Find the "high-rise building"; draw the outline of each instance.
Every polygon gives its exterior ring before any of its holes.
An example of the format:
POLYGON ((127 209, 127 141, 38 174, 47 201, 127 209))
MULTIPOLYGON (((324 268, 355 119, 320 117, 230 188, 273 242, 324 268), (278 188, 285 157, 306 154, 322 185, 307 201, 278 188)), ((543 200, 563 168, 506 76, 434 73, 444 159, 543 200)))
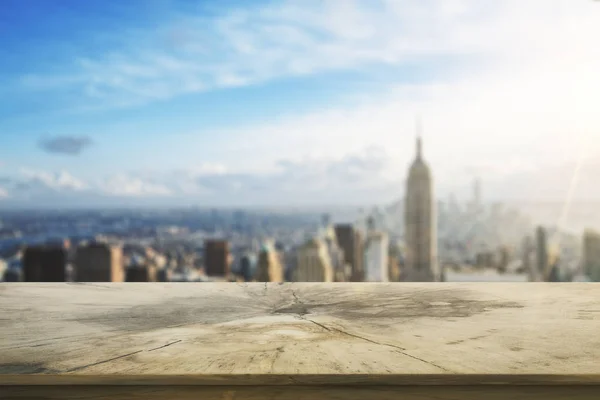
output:
POLYGON ((258 261, 255 281, 260 282, 284 282, 284 269, 283 267, 280 253, 277 251, 274 242, 268 241, 263 245, 263 249, 260 251, 258 261))
POLYGON ((590 230, 585 230, 583 238, 583 273, 593 282, 600 282, 600 233, 590 230))
POLYGON ((476 259, 475 263, 478 268, 490 268, 494 266, 494 255, 492 252, 488 251, 477 252, 475 259, 476 259))
POLYGON ((355 282, 360 282, 364 281, 364 246, 361 234, 351 225, 335 225, 335 235, 340 246, 344 253, 344 259, 347 264, 349 264, 351 271, 350 281, 355 282))
POLYGON ((383 232, 371 231, 367 233, 367 238, 365 242, 365 258, 364 262, 365 268, 365 281, 370 282, 388 282, 389 278, 389 262, 388 258, 389 246, 389 241, 388 236, 383 232))
POLYGON ((344 252, 339 246, 335 237, 327 237, 323 240, 327 249, 328 256, 331 262, 331 265, 334 271, 335 279, 336 282, 346 282, 351 276, 351 269, 349 265, 345 262, 344 256, 344 252))
POLYGON ((548 268, 548 251, 547 236, 545 228, 540 226, 536 230, 536 264, 537 274, 540 278, 546 275, 548 268))
POLYGON ((33 246, 25 249, 23 256, 23 280, 26 282, 66 282, 67 251, 64 247, 54 246, 33 246))
POLYGON ((345 282, 351 277, 351 272, 349 267, 345 261, 344 251, 342 249, 339 245, 335 230, 331 223, 331 219, 329 214, 324 214, 322 218, 322 225, 320 229, 319 237, 324 243, 327 249, 328 256, 334 271, 334 280, 337 282, 345 282))
POLYGON ((97 243, 79 247, 76 252, 75 259, 75 280, 79 282, 121 282, 125 281, 125 276, 123 263, 122 250, 120 247, 113 246, 103 243, 97 243))
POLYGON ((388 259, 388 281, 393 282, 397 282, 400 280, 401 274, 401 269, 399 260, 397 255, 393 254, 389 254, 388 259))
POLYGON ((431 172, 424 160, 422 154, 422 143, 420 136, 417 138, 416 157, 410 168, 407 182, 405 208, 406 267, 403 272, 403 281, 425 282, 438 280, 439 273, 437 263, 437 225, 431 172))
POLYGON ((509 250, 506 246, 502 246, 499 250, 499 259, 497 264, 498 270, 500 273, 506 272, 510 259, 510 254, 509 250))
POLYGON ((204 263, 205 273, 207 276, 224 277, 228 276, 230 272, 230 259, 229 246, 228 241, 212 239, 210 240, 206 240, 204 246, 204 263))
POLYGON ((138 253, 134 253, 129 257, 128 264, 125 269, 125 282, 157 282, 157 272, 156 267, 149 263, 147 259, 143 256, 138 253))
POLYGON ((402 247, 399 242, 395 241, 391 241, 388 250, 388 269, 389 281, 393 282, 397 282, 401 280, 402 274, 401 275, 403 261, 402 254, 402 247))
POLYGON ((166 268, 157 269, 156 276, 157 281, 160 282, 169 282, 172 280, 173 276, 173 270, 165 267, 166 268))
POLYGON ((157 282, 157 272, 155 268, 151 266, 145 265, 143 266, 129 267, 125 269, 125 276, 126 282, 157 282))
POLYGON ((239 260, 239 274, 244 281, 248 282, 252 281, 254 275, 256 271, 257 260, 255 254, 250 252, 245 252, 247 253, 242 254, 239 260))
POLYGON ((521 251, 522 263, 522 268, 525 273, 528 274, 530 282, 536 280, 535 268, 532 259, 532 254, 534 246, 532 236, 526 236, 523 240, 521 251))
POLYGON ((330 262, 325 244, 317 238, 312 238, 306 244, 298 249, 297 258, 297 264, 295 268, 293 280, 297 282, 333 282, 334 276, 334 272, 330 262))

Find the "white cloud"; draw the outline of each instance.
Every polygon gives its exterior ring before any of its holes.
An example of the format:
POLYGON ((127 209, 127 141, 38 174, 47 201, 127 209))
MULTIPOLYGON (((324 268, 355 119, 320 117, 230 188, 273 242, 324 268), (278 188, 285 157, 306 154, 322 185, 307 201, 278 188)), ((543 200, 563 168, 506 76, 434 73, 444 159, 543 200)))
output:
POLYGON ((384 150, 377 148, 370 148, 365 151, 340 157, 321 158, 317 157, 296 159, 280 160, 273 171, 235 171, 218 164, 205 164, 185 169, 153 171, 140 171, 112 176, 101 182, 94 190, 111 196, 148 197, 167 196, 175 201, 189 199, 212 204, 227 205, 258 204, 290 204, 323 203, 374 201, 377 196, 384 194, 391 198, 397 194, 395 177, 391 178, 385 174, 390 160, 389 156, 384 150))
POLYGON ((203 163, 186 168, 186 171, 193 176, 216 175, 221 175, 227 173, 229 169, 225 165, 217 163, 213 163, 207 162, 208 163, 203 163))
POLYGON ((163 184, 145 180, 139 177, 124 175, 126 174, 116 174, 108 178, 101 184, 99 188, 103 193, 115 196, 137 197, 138 196, 168 196, 172 194, 171 190, 163 184))
POLYGON ((34 170, 24 168, 21 171, 21 178, 18 183, 23 187, 39 188, 43 189, 60 190, 72 190, 76 191, 88 188, 87 183, 75 177, 66 171, 62 171, 54 173, 51 172, 34 170))
POLYGON ((110 49, 93 59, 80 57, 69 77, 28 75, 23 81, 28 87, 46 89, 51 81, 59 85, 78 85, 97 98, 111 99, 128 97, 131 101, 173 97, 182 93, 251 84, 279 77, 310 74, 322 71, 364 68, 378 64, 398 65, 416 61, 423 62, 432 56, 468 56, 476 62, 523 64, 549 53, 566 63, 572 55, 587 53, 590 60, 599 53, 596 49, 598 6, 592 2, 565 0, 533 0, 526 2, 511 0, 497 2, 430 0, 418 2, 405 0, 389 1, 322 1, 282 1, 265 6, 254 2, 243 8, 225 11, 213 19, 188 14, 161 28, 123 37, 127 50, 110 49), (169 46, 156 46, 160 41, 156 35, 181 38, 169 41, 169 46))
POLYGON ((4 188, 0 187, 0 199, 4 199, 9 197, 9 195, 8 191, 4 188))
MULTIPOLYGON (((414 115, 422 113, 425 125, 425 154, 432 166, 438 191, 444 193, 467 183, 472 176, 469 167, 475 167, 492 194, 515 197, 542 195, 562 198, 566 179, 553 179, 553 171, 571 171, 568 166, 578 160, 581 148, 587 149, 588 159, 600 153, 600 73, 600 46, 596 45, 600 32, 600 5, 591 1, 557 0, 504 0, 500 2, 472 0, 366 1, 289 1, 226 12, 212 21, 189 14, 158 30, 158 35, 170 37, 170 47, 156 47, 155 31, 147 32, 130 43, 131 50, 81 60, 74 79, 50 76, 62 85, 80 85, 106 104, 128 104, 176 96, 183 93, 264 82, 281 77, 354 69, 368 72, 371 66, 433 65, 437 73, 435 82, 402 84, 390 78, 388 93, 366 98, 351 105, 273 119, 264 125, 211 133, 216 137, 228 137, 223 149, 229 170, 178 171, 179 178, 157 184, 122 178, 121 183, 131 193, 162 192, 204 194, 235 187, 251 186, 293 188, 296 178, 324 188, 345 177, 325 174, 331 163, 374 146, 386 149, 385 164, 377 171, 389 185, 397 185, 399 194, 414 151, 414 115), (445 62, 449 59, 458 61, 458 67, 447 71, 445 62), (281 165, 279 159, 301 160, 281 165)), ((48 86, 44 76, 28 77, 28 86, 48 86)), ((382 196, 384 191, 372 189, 373 197, 382 196)), ((350 193, 350 189, 337 188, 338 193, 350 193)))
MULTIPOLYGON (((390 83, 390 91, 377 97, 367 97, 353 106, 337 107, 300 116, 292 115, 264 125, 226 132, 230 140, 231 159, 245 159, 237 165, 243 168, 259 165, 263 168, 274 165, 276 157, 295 157, 299 154, 341 156, 374 145, 384 147, 392 157, 386 172, 401 184, 414 152, 414 118, 417 113, 423 114, 425 126, 425 154, 433 168, 438 191, 444 194, 468 184, 475 172, 497 189, 494 195, 514 198, 535 196, 534 188, 544 181, 544 189, 537 192, 558 200, 562 199, 564 182, 552 179, 551 172, 579 159, 582 147, 586 149, 589 157, 600 154, 600 113, 595 109, 600 99, 600 47, 595 43, 600 34, 600 6, 592 2, 554 1, 507 1, 481 4, 471 1, 453 2, 452 8, 443 1, 406 2, 389 2, 390 16, 360 14, 379 30, 392 29, 386 22, 397 21, 396 32, 374 37, 381 43, 372 49, 397 64, 418 54, 445 55, 471 54, 473 63, 463 63, 458 75, 448 76, 438 82, 399 84, 390 83), (509 179, 524 173, 530 181, 511 186, 509 179)), ((350 35, 346 39, 360 48, 360 41, 350 35)), ((362 25, 349 18, 349 27, 362 25)), ((300 11, 289 18, 305 18, 300 11)))

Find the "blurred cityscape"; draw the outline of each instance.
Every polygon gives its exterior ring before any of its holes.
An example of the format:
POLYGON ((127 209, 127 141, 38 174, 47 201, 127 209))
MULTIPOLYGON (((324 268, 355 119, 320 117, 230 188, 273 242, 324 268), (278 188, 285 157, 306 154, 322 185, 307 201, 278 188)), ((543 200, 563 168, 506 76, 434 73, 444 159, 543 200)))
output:
POLYGON ((341 209, 318 212, 211 209, 48 211, 11 211, 0 214, 0 275, 5 282, 207 282, 211 281, 266 282, 395 282, 399 281, 494 282, 541 282, 600 281, 600 235, 588 229, 577 232, 560 229, 555 225, 542 225, 517 207, 498 203, 488 204, 482 200, 482 182, 474 180, 472 199, 462 203, 452 196, 446 200, 433 200, 433 176, 422 154, 421 141, 417 139, 416 156, 409 169, 404 198, 390 204, 350 210, 341 209))

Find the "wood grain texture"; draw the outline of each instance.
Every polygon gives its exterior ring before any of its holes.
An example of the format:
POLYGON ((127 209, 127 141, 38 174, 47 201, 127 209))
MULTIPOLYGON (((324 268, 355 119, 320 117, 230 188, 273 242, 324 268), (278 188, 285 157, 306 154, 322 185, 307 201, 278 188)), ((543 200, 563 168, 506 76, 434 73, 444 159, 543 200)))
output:
POLYGON ((77 386, 73 387, 55 386, 10 386, 0 388, 0 399, 71 400, 168 400, 266 400, 420 400, 534 400, 538 399, 549 400, 597 400, 600 396, 600 387, 580 386, 407 386, 351 386, 341 387, 319 386, 268 386, 264 387, 248 386, 173 386, 169 387, 157 386, 77 386))
POLYGON ((366 284, 261 284, 207 283, 11 284, 0 285, 2 335, 0 339, 0 385, 211 385, 218 392, 220 386, 326 386, 341 393, 349 386, 389 387, 393 393, 395 385, 492 385, 496 390, 498 385, 600 385, 600 286, 592 284, 433 284, 366 284))

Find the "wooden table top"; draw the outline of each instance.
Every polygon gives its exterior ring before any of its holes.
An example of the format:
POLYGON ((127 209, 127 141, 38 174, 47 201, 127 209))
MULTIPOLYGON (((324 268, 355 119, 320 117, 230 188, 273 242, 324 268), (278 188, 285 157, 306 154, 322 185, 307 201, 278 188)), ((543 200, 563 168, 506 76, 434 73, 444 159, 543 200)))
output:
POLYGON ((126 383, 224 385, 268 384, 273 385, 332 384, 480 384, 485 383, 600 384, 600 286, 594 284, 496 283, 397 283, 381 284, 359 283, 296 283, 276 284, 198 283, 40 284, 12 283, 0 285, 0 384, 115 384, 126 383))

